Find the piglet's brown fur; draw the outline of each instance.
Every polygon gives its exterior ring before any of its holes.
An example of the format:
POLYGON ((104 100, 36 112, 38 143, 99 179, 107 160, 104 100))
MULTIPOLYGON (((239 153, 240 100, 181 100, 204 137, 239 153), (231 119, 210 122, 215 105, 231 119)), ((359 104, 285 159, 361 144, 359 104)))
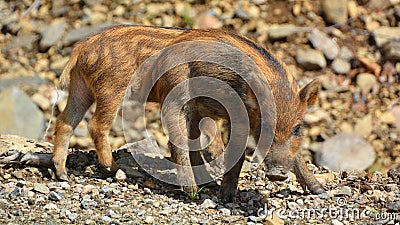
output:
MULTIPOLYGON (((275 101, 277 118, 275 134, 267 162, 271 162, 281 164, 293 170, 304 189, 307 187, 312 193, 323 193, 322 187, 309 170, 301 156, 299 149, 301 138, 300 128, 307 106, 313 104, 317 100, 320 84, 318 80, 314 80, 299 91, 296 83, 284 64, 265 49, 248 39, 230 31, 211 29, 195 29, 191 30, 168 28, 123 25, 109 28, 82 41, 75 46, 71 54, 70 59, 61 76, 61 84, 70 83, 68 101, 65 109, 58 118, 55 133, 55 146, 52 158, 58 178, 62 180, 68 180, 67 172, 65 168, 69 142, 73 130, 82 119, 85 113, 92 104, 96 101, 96 109, 89 123, 90 134, 94 142, 99 160, 102 166, 113 172, 118 168, 112 157, 112 153, 108 139, 109 131, 132 76, 137 68, 150 56, 168 46, 177 43, 194 40, 221 42, 236 47, 249 56, 261 70, 271 89, 275 101)), ((190 77, 199 76, 209 76, 224 80, 229 80, 230 84, 240 95, 248 113, 250 125, 250 133, 257 141, 260 134, 260 111, 257 107, 255 96, 251 89, 233 72, 204 62, 182 64, 178 70, 171 70, 158 81, 153 88, 147 101, 162 103, 169 91, 178 84, 190 77)), ((198 123, 203 117, 230 120, 222 107, 212 101, 192 100, 177 119, 184 124, 188 121, 188 138, 196 138, 200 135, 198 123)), ((221 188, 221 197, 224 202, 234 201, 240 171, 245 157, 243 152, 238 162, 224 176, 221 188)), ((180 165, 187 166, 199 164, 199 152, 188 152, 169 144, 173 161, 180 165)), ((196 190, 195 176, 191 170, 178 171, 178 178, 189 180, 192 190, 196 190)), ((171 133, 169 138, 179 141, 179 135, 171 133)))

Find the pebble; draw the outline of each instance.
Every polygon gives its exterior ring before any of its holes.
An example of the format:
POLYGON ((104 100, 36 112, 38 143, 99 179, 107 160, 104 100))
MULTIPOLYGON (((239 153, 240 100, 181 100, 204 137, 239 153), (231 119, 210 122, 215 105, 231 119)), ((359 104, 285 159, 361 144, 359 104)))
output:
POLYGON ((399 37, 400 37, 400 27, 393 27, 381 26, 373 30, 373 35, 375 42, 378 47, 382 47, 391 40, 395 39, 399 37))
POLYGON ((371 90, 375 89, 378 85, 376 76, 372 74, 368 73, 362 73, 358 75, 357 78, 356 82, 359 87, 364 95, 368 94, 371 90))
POLYGON ((285 221, 280 218, 279 217, 277 214, 274 214, 272 217, 272 218, 269 216, 265 218, 266 222, 264 223, 267 225, 282 225, 286 224, 283 222, 285 221))
POLYGON ((68 26, 64 19, 60 20, 57 20, 51 23, 51 24, 44 27, 43 28, 41 32, 41 39, 39 45, 39 46, 42 51, 50 47, 55 45, 61 38, 63 34, 63 33, 67 27, 68 26))
POLYGON ((105 222, 109 223, 110 222, 113 220, 108 216, 103 216, 101 219, 105 222))
POLYGON ((360 135, 361 136, 365 138, 367 138, 372 132, 373 127, 372 116, 370 113, 362 118, 358 119, 354 127, 354 134, 360 135))
POLYGON ((398 201, 390 203, 388 205, 388 209, 394 212, 399 212, 400 210, 400 200, 396 200, 398 201))
POLYGON ((202 202, 201 206, 206 209, 212 208, 216 208, 217 206, 217 204, 213 201, 210 199, 205 199, 203 203, 202 202))
POLYGON ((222 24, 217 17, 209 13, 204 13, 197 17, 196 19, 193 27, 197 29, 212 28, 221 28, 222 26, 222 24))
POLYGON ((53 203, 49 203, 45 205, 44 204, 43 209, 50 211, 50 210, 59 211, 59 209, 57 205, 53 203))
POLYGON ((144 188, 143 190, 145 194, 149 194, 149 195, 153 194, 151 190, 148 188, 144 188))
POLYGON ((155 221, 153 216, 146 216, 144 220, 146 224, 147 223, 150 224, 155 222, 153 221, 155 221))
POLYGON ((380 118, 383 123, 388 124, 394 124, 396 121, 396 119, 392 111, 391 110, 389 111, 383 112, 380 118))
POLYGON ((94 200, 90 199, 90 195, 89 197, 83 198, 81 201, 81 206, 83 209, 88 210, 96 207, 98 203, 94 200))
POLYGON ((351 67, 351 64, 347 61, 343 59, 339 58, 335 58, 331 65, 333 71, 338 74, 346 74, 350 71, 351 67))
POLYGON ((384 46, 383 50, 386 57, 386 59, 396 61, 400 61, 400 42, 398 41, 388 41, 384 46))
POLYGON ((349 61, 353 59, 354 58, 354 54, 353 53, 348 47, 344 46, 340 48, 339 57, 340 58, 346 61, 349 61))
POLYGON ((50 189, 45 185, 40 183, 34 183, 33 186, 33 190, 40 193, 44 194, 48 194, 50 193, 50 189))
POLYGON ((318 70, 323 69, 325 68, 327 63, 321 51, 312 49, 308 49, 304 50, 303 49, 299 49, 298 51, 297 49, 296 59, 297 63, 303 67, 307 70, 318 70))
POLYGON ((350 187, 348 186, 343 186, 341 190, 341 193, 348 196, 352 196, 352 191, 350 187))
POLYGON ((275 24, 271 26, 270 26, 267 31, 269 39, 273 41, 277 40, 281 40, 297 32, 299 32, 300 28, 292 24, 275 24))
POLYGON ((219 209, 219 210, 223 216, 230 216, 231 214, 231 210, 230 210, 226 208, 223 208, 219 209))
POLYGON ((332 24, 341 23, 345 23, 347 20, 348 15, 347 4, 347 0, 334 0, 336 1, 328 0, 322 0, 322 11, 325 19, 328 23, 332 24))
POLYGON ((72 220, 76 219, 79 215, 76 213, 71 213, 70 210, 66 210, 65 213, 67 217, 71 220, 72 220))
POLYGON ((309 41, 310 41, 314 48, 322 50, 324 54, 327 59, 332 60, 338 56, 340 51, 340 49, 336 42, 331 39, 327 34, 317 29, 313 29, 310 33, 308 37, 309 41))
POLYGON ((331 222, 332 225, 343 225, 343 223, 336 219, 333 219, 331 222))
POLYGON ((245 20, 249 20, 250 18, 247 12, 246 12, 241 8, 237 8, 235 12, 235 15, 241 19, 245 20))
POLYGON ((62 200, 62 198, 57 192, 53 191, 51 191, 48 196, 49 199, 54 201, 58 201, 62 200))
POLYGON ((123 170, 119 169, 118 169, 115 175, 115 180, 119 182, 125 181, 127 178, 127 176, 123 170))
POLYGON ((77 137, 84 137, 88 136, 89 132, 88 129, 88 125, 86 121, 84 120, 82 120, 76 127, 74 130, 74 135, 77 137))

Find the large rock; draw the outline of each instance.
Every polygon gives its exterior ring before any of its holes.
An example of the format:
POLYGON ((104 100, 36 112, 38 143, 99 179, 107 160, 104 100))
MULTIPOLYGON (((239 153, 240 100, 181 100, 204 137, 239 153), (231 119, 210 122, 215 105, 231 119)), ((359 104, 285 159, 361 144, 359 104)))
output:
POLYGON ((328 139, 323 143, 321 148, 316 154, 316 163, 320 166, 326 166, 332 170, 339 170, 343 171, 348 170, 364 170, 371 166, 375 160, 375 151, 362 137, 358 136, 348 133, 340 133, 328 139))
POLYGON ((296 62, 307 70, 317 70, 325 68, 327 63, 326 60, 321 51, 312 49, 302 50, 304 49, 298 49, 296 56, 296 62))
POLYGON ((56 44, 58 40, 62 37, 63 33, 67 26, 67 24, 64 20, 61 20, 54 22, 50 25, 46 26, 42 29, 41 34, 42 37, 40 41, 39 46, 41 50, 44 50, 56 44))
POLYGON ((111 24, 106 22, 95 26, 85 26, 81 28, 77 29, 73 29, 69 31, 68 32, 64 37, 62 42, 64 46, 68 46, 71 45, 76 42, 79 41, 93 33, 94 33, 98 32, 106 27, 111 25, 111 24))
POLYGON ((33 139, 38 139, 41 135, 43 129, 44 121, 44 115, 26 94, 17 87, 10 87, 0 94, 0 134, 15 134, 33 139))
POLYGON ((322 3, 322 12, 326 22, 331 24, 340 23, 344 23, 346 22, 348 17, 347 0, 323 0, 322 3))
POLYGON ((313 29, 308 37, 309 41, 310 41, 314 48, 322 50, 327 59, 332 60, 338 56, 340 51, 340 49, 338 45, 325 33, 317 29, 313 29))
POLYGON ((375 29, 374 28, 373 35, 374 39, 378 47, 381 47, 385 44, 391 40, 397 40, 400 36, 400 27, 390 27, 382 26, 375 29))

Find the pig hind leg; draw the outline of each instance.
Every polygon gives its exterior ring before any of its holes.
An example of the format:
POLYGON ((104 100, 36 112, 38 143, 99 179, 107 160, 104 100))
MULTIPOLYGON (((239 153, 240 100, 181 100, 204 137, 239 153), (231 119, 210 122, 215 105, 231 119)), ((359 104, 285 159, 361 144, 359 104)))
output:
POLYGON ((96 108, 95 112, 93 116, 89 122, 89 131, 94 143, 99 161, 100 164, 108 175, 115 173, 118 167, 113 158, 112 154, 112 150, 109 141, 108 137, 110 129, 115 117, 124 93, 123 91, 113 90, 107 90, 108 95, 104 95, 104 94, 96 96, 96 108), (114 95, 110 97, 112 92, 114 95))
POLYGON ((68 151, 69 141, 71 136, 74 129, 79 123, 83 118, 85 114, 88 109, 94 102, 94 98, 90 88, 87 85, 84 79, 75 73, 71 73, 69 94, 67 104, 64 110, 57 119, 55 131, 55 145, 53 153, 52 159, 56 172, 58 179, 63 180, 68 180, 68 177, 66 169, 66 163, 68 151))

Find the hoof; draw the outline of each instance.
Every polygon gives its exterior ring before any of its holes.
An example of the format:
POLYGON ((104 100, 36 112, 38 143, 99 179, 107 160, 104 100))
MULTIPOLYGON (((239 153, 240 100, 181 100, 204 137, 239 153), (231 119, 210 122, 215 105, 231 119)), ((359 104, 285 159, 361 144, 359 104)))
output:
POLYGON ((69 180, 67 172, 63 171, 64 172, 56 173, 57 177, 58 180, 61 181, 66 181, 68 182, 69 180))
POLYGON ((220 193, 221 193, 219 197, 223 203, 234 203, 236 199, 236 187, 226 186, 222 185, 224 186, 221 186, 220 193))

